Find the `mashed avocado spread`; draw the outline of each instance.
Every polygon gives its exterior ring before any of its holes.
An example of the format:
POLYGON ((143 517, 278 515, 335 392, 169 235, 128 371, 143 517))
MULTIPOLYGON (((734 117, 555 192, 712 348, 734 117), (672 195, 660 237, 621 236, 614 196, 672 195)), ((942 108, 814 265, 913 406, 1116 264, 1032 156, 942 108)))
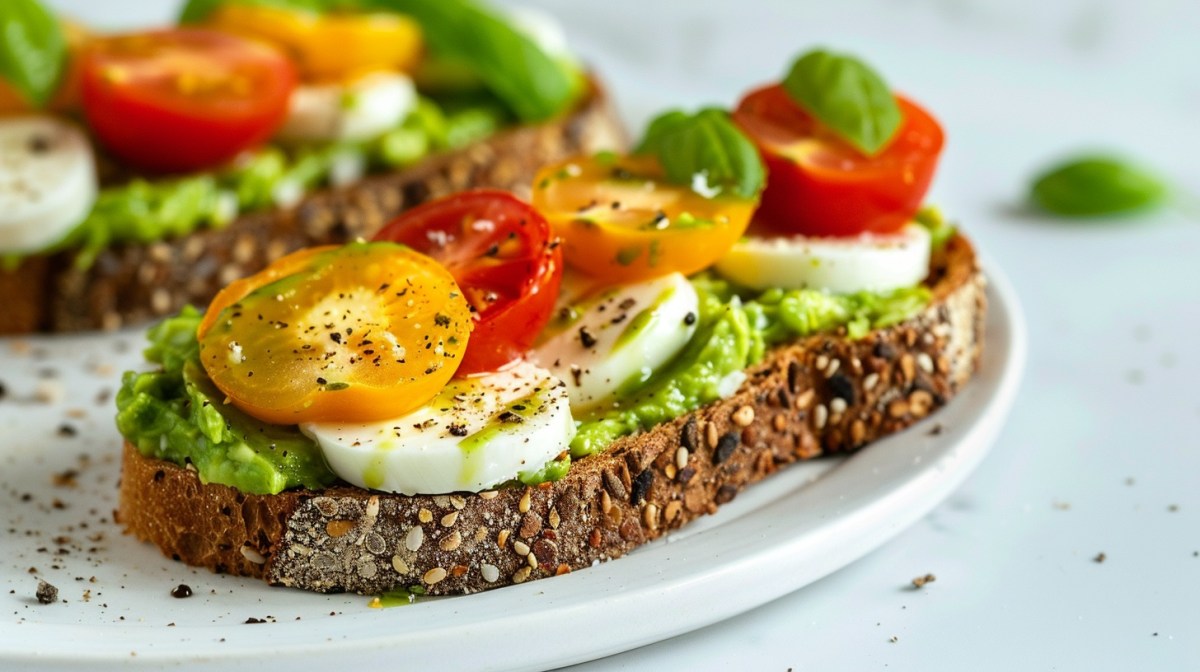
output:
MULTIPOLYGON (((337 180, 336 172, 346 166, 352 170, 383 171, 411 166, 434 152, 459 148, 490 136, 512 122, 512 115, 493 97, 480 91, 440 97, 436 102, 423 96, 401 125, 369 141, 332 143, 284 149, 270 145, 250 154, 224 170, 166 179, 149 180, 138 178, 124 184, 103 189, 86 219, 63 239, 41 253, 70 249, 80 250, 74 263, 81 268, 88 268, 108 245, 127 242, 146 243, 183 235, 202 228, 225 226, 240 213, 262 210, 297 200, 310 190, 337 180)), ((20 255, 3 255, 5 266, 14 267, 20 262, 20 255)))
MULTIPOLYGON (((691 279, 702 301, 696 334, 673 362, 640 385, 623 392, 614 408, 588 417, 577 417, 578 432, 571 446, 571 456, 581 457, 602 451, 616 439, 654 426, 712 402, 737 388, 742 370, 761 360, 769 346, 845 325, 850 338, 861 338, 871 330, 905 320, 929 303, 929 291, 921 286, 880 294, 866 292, 835 296, 818 290, 769 290, 751 298, 724 281, 704 274, 691 279)), ((246 415, 224 401, 199 364, 196 331, 201 316, 190 308, 150 329, 146 358, 162 368, 146 373, 126 372, 117 399, 117 428, 144 455, 193 466, 204 483, 222 483, 253 494, 272 494, 294 487, 318 488, 336 481, 316 445, 294 426, 268 425, 246 415)), ((570 457, 549 462, 544 468, 520 474, 518 481, 528 484, 563 478, 569 468, 570 457)))

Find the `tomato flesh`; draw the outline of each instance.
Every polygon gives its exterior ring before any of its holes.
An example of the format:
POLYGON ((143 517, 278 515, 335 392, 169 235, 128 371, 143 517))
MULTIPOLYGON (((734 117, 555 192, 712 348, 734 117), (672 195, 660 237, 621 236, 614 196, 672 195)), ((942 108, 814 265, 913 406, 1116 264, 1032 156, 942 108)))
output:
POLYGON ((610 157, 602 156, 577 158, 543 168, 534 179, 533 205, 544 213, 563 239, 567 264, 606 283, 631 282, 677 272, 691 274, 709 266, 726 253, 746 229, 758 200, 726 195, 708 199, 685 186, 666 183, 659 160, 649 156, 610 157))
POLYGON ((778 84, 755 90, 744 97, 733 114, 734 121, 756 142, 768 171, 768 182, 754 226, 779 233, 815 236, 854 236, 865 232, 888 233, 901 229, 916 213, 932 179, 944 140, 941 127, 927 112, 903 96, 895 96, 904 120, 889 144, 875 156, 866 156, 843 140, 793 101, 778 84))
POLYGON ((81 58, 81 88, 84 110, 88 123, 103 145, 114 155, 137 168, 166 172, 190 171, 214 167, 267 140, 284 120, 296 81, 296 70, 287 57, 272 47, 237 36, 207 30, 177 29, 116 36, 92 41, 81 58))
POLYGON ((551 316, 560 287, 563 266, 562 252, 546 219, 527 203, 504 191, 481 189, 449 196, 406 211, 377 234, 374 239, 399 242, 440 261, 455 278, 471 306, 475 321, 473 336, 458 374, 464 376, 497 370, 524 355, 551 316))
POLYGON ((217 296, 198 329, 201 362, 214 384, 240 409, 261 420, 279 424, 332 421, 367 422, 398 418, 431 400, 455 374, 468 343, 471 326, 470 308, 452 277, 439 263, 406 247, 389 243, 355 243, 342 247, 328 247, 302 251, 279 260, 262 272, 227 288, 217 296))

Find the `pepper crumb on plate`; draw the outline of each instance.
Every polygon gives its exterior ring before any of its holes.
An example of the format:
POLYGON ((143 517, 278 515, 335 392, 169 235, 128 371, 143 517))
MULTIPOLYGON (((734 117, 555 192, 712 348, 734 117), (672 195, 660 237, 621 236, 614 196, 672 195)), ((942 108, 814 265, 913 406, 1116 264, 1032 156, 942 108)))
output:
POLYGON ((35 594, 37 601, 41 604, 50 604, 58 601, 58 589, 53 585, 43 580, 39 580, 35 594))
POLYGON ((921 588, 928 583, 934 582, 936 579, 935 575, 928 573, 925 575, 916 577, 912 579, 912 584, 915 589, 921 588))

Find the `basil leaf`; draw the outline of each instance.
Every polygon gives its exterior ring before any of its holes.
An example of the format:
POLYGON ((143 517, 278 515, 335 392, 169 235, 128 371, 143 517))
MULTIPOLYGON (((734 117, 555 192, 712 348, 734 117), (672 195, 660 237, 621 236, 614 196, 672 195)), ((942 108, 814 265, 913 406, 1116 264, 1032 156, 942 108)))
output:
POLYGON ((792 99, 845 140, 867 155, 874 155, 887 145, 901 125, 902 116, 891 90, 880 76, 868 66, 854 57, 821 50, 814 50, 802 56, 795 62, 782 83, 783 89, 792 99))
POLYGON ((668 180, 675 183, 690 185, 699 193, 708 196, 718 193, 731 192, 743 198, 756 198, 765 185, 765 171, 756 147, 731 121, 727 112, 716 108, 707 108, 690 115, 678 110, 665 113, 652 120, 635 153, 656 155, 663 167, 668 180))
POLYGON ((470 0, 364 0, 364 4, 374 9, 393 11, 409 15, 419 23, 434 55, 459 61, 470 67, 491 91, 505 103, 523 122, 543 121, 562 112, 575 100, 581 88, 582 78, 576 68, 545 53, 533 40, 519 32, 495 14, 470 0))
POLYGON ((3 0, 0 4, 0 76, 32 103, 40 107, 45 105, 57 89, 67 58, 67 45, 58 19, 36 0, 3 0))
POLYGON ((320 13, 336 9, 351 8, 358 4, 353 0, 188 0, 181 12, 179 19, 180 24, 198 23, 205 20, 211 14, 224 5, 234 4, 269 7, 315 13, 320 13))
POLYGON ((1124 160, 1110 156, 1095 155, 1076 158, 1057 165, 1037 177, 1031 188, 1031 199, 1043 209, 1056 215, 1085 217, 1125 213, 1157 205, 1164 201, 1168 190, 1165 184, 1154 175, 1124 160))

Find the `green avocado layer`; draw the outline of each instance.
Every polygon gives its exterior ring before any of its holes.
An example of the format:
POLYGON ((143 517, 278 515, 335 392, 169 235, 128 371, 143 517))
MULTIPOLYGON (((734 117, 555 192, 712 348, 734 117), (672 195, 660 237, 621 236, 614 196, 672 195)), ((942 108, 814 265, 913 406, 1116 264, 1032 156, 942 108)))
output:
MULTIPOLYGON (((239 213, 270 209, 289 195, 299 196, 328 183, 336 165, 353 164, 365 167, 370 173, 409 167, 435 152, 456 149, 489 137, 512 122, 511 114, 492 96, 478 91, 441 96, 436 102, 423 96, 401 125, 367 142, 321 144, 284 149, 274 146, 263 147, 224 170, 152 181, 139 178, 122 185, 103 189, 85 220, 62 239, 40 254, 77 248, 76 266, 87 269, 108 246, 121 243, 149 243, 209 227, 218 228, 230 223, 239 213)), ((22 255, 4 255, 0 260, 10 267, 18 265, 22 255)))
MULTIPOLYGON (((683 351, 666 367, 624 394, 614 407, 593 416, 578 418, 578 432, 571 446, 571 456, 580 457, 600 452, 620 437, 642 431, 719 399, 723 388, 745 368, 761 360, 769 346, 845 325, 850 338, 861 338, 871 330, 904 321, 929 303, 929 291, 922 286, 881 294, 832 295, 816 290, 769 290, 749 299, 726 282, 703 274, 691 279, 701 299, 697 331, 683 351)), ((149 330, 148 361, 162 366, 159 371, 125 374, 117 400, 117 428, 144 455, 193 466, 204 483, 222 483, 253 494, 272 494, 294 487, 318 488, 336 481, 316 445, 294 426, 269 425, 249 417, 226 403, 200 367, 196 334, 200 313, 190 308, 149 330)), ((517 480, 528 485, 561 479, 569 471, 569 456, 520 475, 517 480)))

